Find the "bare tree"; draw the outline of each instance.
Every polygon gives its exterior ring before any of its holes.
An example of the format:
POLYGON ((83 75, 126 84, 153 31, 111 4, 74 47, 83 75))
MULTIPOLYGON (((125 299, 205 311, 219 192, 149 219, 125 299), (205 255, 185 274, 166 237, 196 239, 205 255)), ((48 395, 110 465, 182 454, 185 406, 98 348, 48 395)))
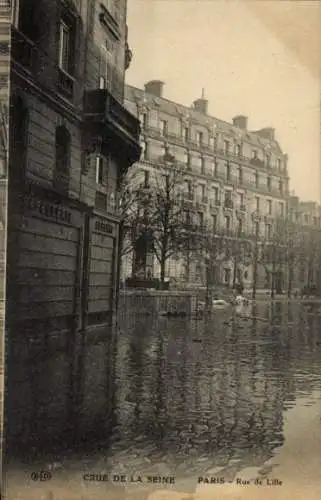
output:
POLYGON ((177 164, 175 158, 167 152, 154 175, 150 198, 146 207, 148 215, 148 228, 152 235, 152 248, 155 256, 160 265, 160 277, 161 285, 163 288, 165 280, 166 264, 171 257, 180 253, 186 240, 183 230, 184 222, 184 217, 181 194, 184 170, 177 164))
POLYGON ((286 260, 288 277, 288 281, 287 292, 289 298, 292 293, 293 283, 295 275, 295 268, 300 262, 302 254, 302 250, 304 246, 304 239, 303 234, 298 224, 289 217, 287 222, 286 233, 286 260))

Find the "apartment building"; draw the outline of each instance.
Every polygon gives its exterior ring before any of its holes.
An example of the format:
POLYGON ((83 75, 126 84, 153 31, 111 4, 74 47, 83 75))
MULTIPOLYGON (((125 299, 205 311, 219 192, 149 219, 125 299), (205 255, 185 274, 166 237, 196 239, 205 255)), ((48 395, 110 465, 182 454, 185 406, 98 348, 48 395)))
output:
MULTIPOLYGON (((273 222, 276 218, 285 216, 289 180, 287 166, 288 157, 283 152, 276 138, 274 129, 269 126, 255 131, 248 130, 248 117, 241 115, 235 116, 229 124, 208 114, 208 102, 203 95, 194 101, 190 107, 173 102, 165 98, 163 94, 164 82, 154 80, 149 82, 141 89, 130 86, 125 87, 125 104, 129 111, 137 116, 141 124, 141 142, 142 154, 140 160, 136 165, 137 175, 145 182, 152 176, 165 154, 173 156, 176 165, 180 166, 184 172, 183 190, 185 198, 190 204, 190 217, 195 223, 204 225, 226 241, 236 238, 269 238, 273 231, 273 222)), ((219 283, 232 284, 235 264, 228 252, 223 252, 216 278, 219 283)), ((184 265, 178 255, 168 263, 167 275, 179 280, 184 278, 185 274, 184 265)), ((253 278, 253 266, 250 258, 238 265, 244 283, 250 285, 253 278)), ((198 262, 194 262, 189 265, 194 267, 189 274, 193 282, 204 281, 204 272, 198 262)), ((263 286, 266 281, 264 266, 259 266, 258 275, 259 285, 263 286)), ((130 276, 132 264, 131 258, 127 257, 123 271, 130 276)), ((158 275, 157 263, 155 261, 152 269, 153 275, 158 275)))
POLYGON ((94 357, 98 337, 111 344, 110 333, 114 315, 118 260, 118 237, 119 217, 117 199, 120 179, 140 156, 139 135, 139 121, 123 106, 124 76, 132 55, 127 42, 126 0, 81 1, 77 0, 17 0, 12 2, 10 106, 9 208, 7 305, 8 355, 10 359, 8 375, 9 394, 14 395, 19 386, 19 400, 8 400, 8 416, 13 435, 19 440, 28 431, 27 439, 37 435, 39 439, 59 438, 62 431, 76 416, 80 418, 78 430, 87 433, 91 424, 94 429, 100 417, 107 422, 108 409, 109 361, 106 350, 100 348, 94 357), (91 389, 93 377, 101 381, 91 389), (43 414, 42 408, 50 408, 50 414, 43 414), (99 368, 91 360, 100 358, 99 368), (40 387, 36 396, 33 390, 35 386, 40 387), (30 425, 37 426, 30 434, 30 425), (95 340, 91 334, 96 329, 95 340))
POLYGON ((289 226, 291 233, 292 270, 291 283, 292 288, 301 288, 305 286, 316 286, 320 292, 321 290, 321 206, 315 202, 311 201, 302 201, 295 195, 289 196, 289 226))

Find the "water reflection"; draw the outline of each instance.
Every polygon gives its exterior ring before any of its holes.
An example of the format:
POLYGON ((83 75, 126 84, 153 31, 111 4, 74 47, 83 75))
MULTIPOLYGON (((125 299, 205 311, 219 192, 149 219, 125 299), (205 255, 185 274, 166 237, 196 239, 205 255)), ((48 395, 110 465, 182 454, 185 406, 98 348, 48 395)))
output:
MULTIPOLYGON (((248 318, 234 318, 232 322, 224 312, 218 312, 208 320, 191 322, 181 319, 139 320, 121 324, 116 365, 117 380, 116 411, 117 425, 114 435, 118 437, 117 449, 135 448, 136 454, 145 457, 145 464, 139 464, 143 472, 161 460, 171 472, 187 474, 220 465, 226 477, 233 476, 237 470, 249 466, 259 466, 266 462, 283 443, 283 412, 293 406, 299 395, 312 393, 315 388, 321 388, 318 316, 309 314, 299 307, 280 303, 256 305, 248 318)), ((127 464, 130 468, 130 451, 127 464)))

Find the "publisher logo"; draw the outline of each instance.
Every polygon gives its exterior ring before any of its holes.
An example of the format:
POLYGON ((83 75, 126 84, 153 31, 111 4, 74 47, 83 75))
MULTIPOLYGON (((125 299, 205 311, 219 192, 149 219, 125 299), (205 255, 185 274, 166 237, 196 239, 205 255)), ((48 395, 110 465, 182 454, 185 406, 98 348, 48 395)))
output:
POLYGON ((35 471, 31 473, 31 479, 34 481, 47 481, 51 479, 52 478, 52 474, 48 471, 35 471))

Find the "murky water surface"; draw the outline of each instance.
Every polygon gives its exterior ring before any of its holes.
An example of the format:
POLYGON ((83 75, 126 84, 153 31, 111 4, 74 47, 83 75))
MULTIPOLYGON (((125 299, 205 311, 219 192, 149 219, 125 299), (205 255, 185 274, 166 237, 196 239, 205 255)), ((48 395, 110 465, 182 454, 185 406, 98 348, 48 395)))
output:
MULTIPOLYGON (((321 318, 319 306, 312 307, 295 304, 291 306, 280 304, 271 305, 261 303, 245 318, 231 318, 230 312, 218 311, 207 321, 188 321, 184 319, 133 317, 121 320, 116 363, 116 422, 111 443, 92 454, 59 458, 54 466, 56 486, 52 483, 44 488, 54 492, 53 498, 105 498, 107 491, 110 498, 149 498, 158 489, 170 491, 201 492, 208 487, 207 478, 224 479, 224 491, 239 478, 281 481, 289 488, 298 482, 317 493, 321 480, 321 318), (83 482, 85 472, 119 477, 126 476, 126 482, 83 482), (66 493, 66 484, 71 489, 66 493)), ((277 485, 273 485, 274 498, 283 498, 277 485)), ((20 473, 20 482, 22 470, 10 474, 9 483, 20 473)))

